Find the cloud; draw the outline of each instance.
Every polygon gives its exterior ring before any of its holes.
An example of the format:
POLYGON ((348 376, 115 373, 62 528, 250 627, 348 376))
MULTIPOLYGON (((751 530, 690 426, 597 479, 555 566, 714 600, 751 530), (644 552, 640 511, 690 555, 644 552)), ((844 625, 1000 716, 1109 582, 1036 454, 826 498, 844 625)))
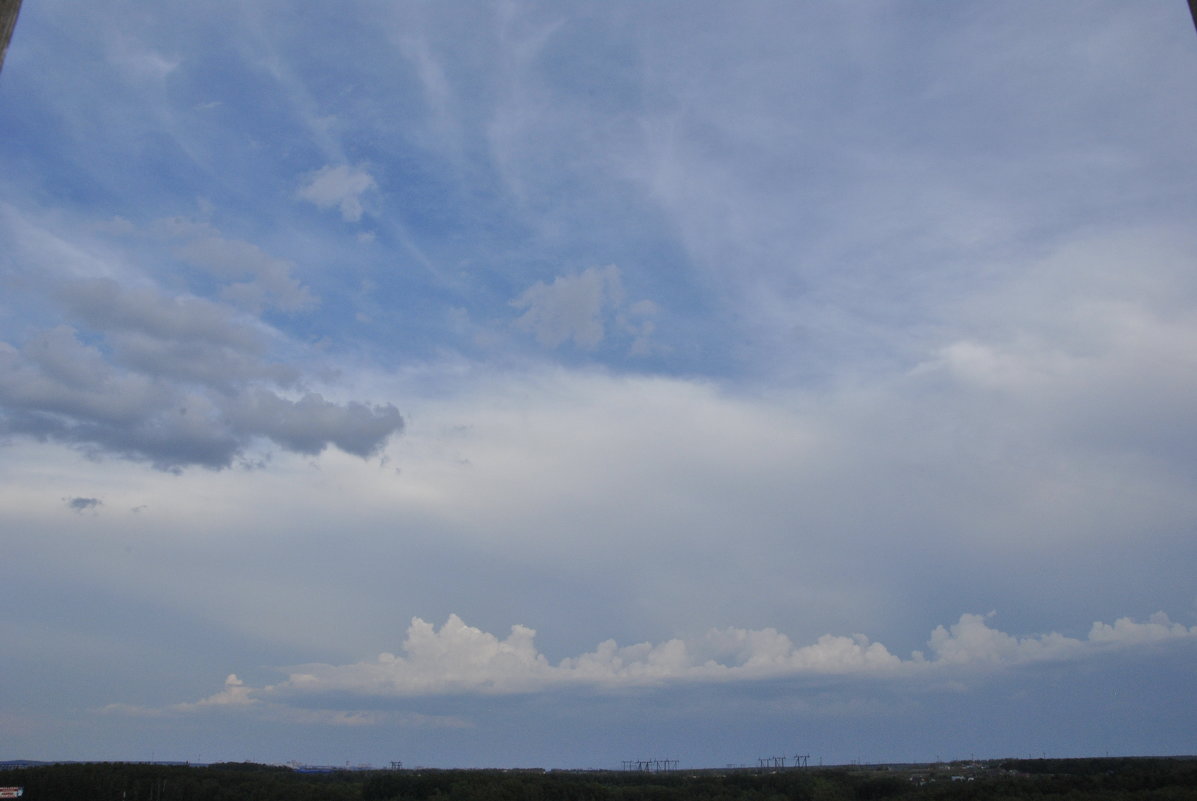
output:
POLYGON ((614 264, 603 268, 591 267, 579 274, 558 276, 550 286, 538 281, 510 302, 514 307, 527 310, 514 322, 517 328, 533 334, 542 345, 555 348, 572 339, 580 347, 592 349, 601 343, 605 335, 603 319, 605 309, 623 303, 623 290, 619 270, 614 264))
POLYGON ((69 281, 58 288, 58 293, 70 313, 94 328, 109 331, 133 331, 161 339, 198 341, 239 348, 260 349, 263 333, 248 324, 229 307, 193 296, 169 296, 147 287, 125 287, 110 277, 69 281))
POLYGON ((1044 635, 1019 638, 991 628, 985 623, 985 616, 974 614, 964 614, 957 623, 947 628, 939 626, 933 631, 928 644, 935 662, 960 665, 973 664, 1004 665, 1067 658, 1075 655, 1086 646, 1084 642, 1055 633, 1044 635))
POLYGON ((199 701, 180 703, 158 708, 121 703, 109 704, 98 710, 101 714, 115 714, 132 717, 162 717, 234 709, 244 712, 248 711, 266 718, 304 725, 356 726, 376 726, 384 723, 409 727, 468 728, 471 724, 457 717, 369 710, 312 709, 288 707, 253 697, 254 690, 234 674, 230 674, 225 681, 223 689, 199 701))
POLYGON ((262 324, 226 305, 189 295, 168 295, 149 287, 125 287, 108 277, 67 282, 56 291, 68 314, 91 331, 103 334, 113 360, 137 372, 202 385, 227 393, 243 381, 259 379, 286 386, 294 384, 300 376, 298 369, 266 359, 273 336, 262 324))
POLYGON ((248 687, 234 674, 230 674, 225 681, 224 688, 211 696, 190 704, 181 704, 173 707, 182 711, 207 707, 224 707, 235 706, 240 707, 258 703, 251 695, 252 688, 248 687))
POLYGON ((296 400, 284 398, 268 390, 256 388, 242 394, 229 408, 229 418, 239 430, 248 435, 263 435, 297 453, 317 454, 331 443, 348 453, 365 457, 377 452, 389 436, 402 430, 404 422, 394 405, 369 406, 355 401, 341 405, 325 400, 320 394, 308 393, 296 400))
POLYGON ((64 499, 67 507, 76 512, 81 513, 85 511, 96 511, 103 503, 100 499, 92 497, 76 497, 72 498, 64 499))
POLYGON ((525 312, 514 321, 515 328, 531 334, 545 347, 556 348, 571 340, 576 346, 589 350, 598 347, 607 336, 606 324, 613 321, 619 330, 634 337, 631 349, 632 355, 644 355, 652 349, 650 341, 655 326, 651 318, 658 311, 651 301, 644 300, 628 305, 619 268, 615 264, 604 267, 591 267, 579 273, 558 276, 550 285, 539 280, 511 301, 511 305, 525 312))
POLYGON ((469 625, 454 614, 439 628, 413 617, 400 655, 383 653, 373 660, 343 665, 309 664, 291 668, 285 681, 252 690, 230 675, 223 690, 199 702, 170 707, 182 711, 214 706, 244 706, 259 700, 280 704, 303 704, 303 699, 356 697, 375 700, 434 696, 529 694, 570 688, 600 692, 686 683, 720 683, 808 677, 854 677, 858 680, 910 679, 923 675, 939 680, 964 670, 994 670, 1041 662, 1084 658, 1112 648, 1127 648, 1173 640, 1197 638, 1197 626, 1188 628, 1157 612, 1146 624, 1122 617, 1112 625, 1096 622, 1086 640, 1055 633, 1017 637, 989 627, 983 615, 963 614, 955 625, 936 627, 928 641, 930 657, 917 650, 906 660, 862 635, 823 635, 808 645, 797 645, 775 629, 714 628, 699 638, 620 646, 613 640, 605 641, 589 652, 552 663, 534 646, 535 630, 516 624, 504 639, 469 625))
POLYGON ((91 427, 135 425, 147 408, 162 404, 163 389, 148 377, 114 369, 99 348, 81 341, 76 330, 68 326, 61 325, 34 334, 21 350, 7 343, 0 343, 0 406, 7 412, 9 426, 33 431, 41 424, 47 432, 66 429, 75 422, 91 427))
MULTIPOLYGON (((192 464, 215 468, 226 467, 258 437, 267 438, 286 449, 316 455, 331 443, 351 454, 370 455, 403 427, 403 419, 393 405, 371 406, 356 402, 337 404, 309 391, 292 400, 251 379, 254 362, 217 355, 207 367, 201 357, 179 365, 168 362, 159 375, 152 372, 157 363, 141 352, 124 367, 95 345, 86 344, 78 331, 65 325, 35 334, 22 349, 0 341, 0 430, 80 445, 94 452, 153 462, 157 468, 173 470, 192 464), (215 367, 227 362, 242 369, 224 374, 215 367)), ((128 343, 117 340, 117 356, 128 355, 128 343)), ((163 343, 147 340, 162 355, 163 343)), ((205 355, 203 348, 193 348, 193 356, 205 355)))
MULTIPOLYGON (((46 300, 58 309, 60 322, 50 327, 26 326, 23 341, 0 339, 0 432, 70 443, 95 456, 110 455, 151 463, 160 469, 176 471, 190 465, 226 468, 262 439, 302 454, 318 454, 331 444, 355 455, 371 455, 404 426, 395 406, 335 401, 305 385, 304 361, 313 354, 255 315, 267 306, 295 312, 315 305, 315 296, 291 275, 293 264, 273 257, 248 242, 225 238, 211 225, 182 218, 163 219, 143 229, 123 226, 113 234, 152 248, 165 237, 177 257, 224 282, 216 286, 222 300, 209 299, 177 286, 169 292, 137 268, 145 255, 132 247, 116 252, 57 236, 13 214, 8 219, 26 245, 37 243, 22 255, 55 253, 57 259, 24 286, 37 301, 46 300)), ((193 283, 211 289, 206 277, 193 283)))
POLYGON ((266 307, 274 307, 291 312, 310 309, 317 305, 317 299, 308 288, 300 284, 291 274, 294 264, 272 257, 255 245, 243 241, 230 239, 211 233, 192 239, 178 248, 175 253, 183 261, 204 269, 221 279, 231 280, 242 278, 247 279, 228 284, 222 288, 221 294, 224 299, 240 307, 256 311, 266 307))
POLYGON ((298 192, 298 197, 324 209, 337 207, 346 222, 359 222, 364 212, 362 199, 365 194, 378 188, 375 180, 363 166, 353 167, 347 165, 329 165, 306 176, 304 184, 298 192))
POLYGON ((1197 632, 1197 627, 1187 627, 1180 623, 1173 623, 1163 611, 1152 615, 1147 622, 1140 623, 1126 617, 1117 619, 1113 625, 1095 621, 1089 635, 1089 641, 1097 643, 1107 643, 1113 645, 1136 645, 1194 636, 1197 632))

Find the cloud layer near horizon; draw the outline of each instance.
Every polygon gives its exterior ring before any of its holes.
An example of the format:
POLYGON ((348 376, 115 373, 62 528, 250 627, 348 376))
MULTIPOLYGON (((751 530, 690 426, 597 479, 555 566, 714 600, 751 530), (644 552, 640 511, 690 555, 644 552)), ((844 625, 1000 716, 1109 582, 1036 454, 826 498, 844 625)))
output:
POLYGON ((1197 638, 1197 628, 1173 622, 1161 611, 1143 623, 1121 617, 1112 624, 1095 622, 1084 640, 1053 633, 1016 637, 987 624, 989 615, 964 614, 952 626, 936 626, 927 643, 927 652, 916 651, 906 660, 863 635, 823 635, 809 645, 798 645, 778 630, 712 629, 700 638, 620 646, 613 640, 602 641, 593 651, 552 663, 535 648, 535 630, 516 624, 503 639, 467 624, 453 613, 440 628, 413 617, 400 654, 383 653, 373 660, 341 665, 315 663, 289 668, 284 682, 253 688, 231 673, 221 691, 204 699, 152 710, 122 703, 110 705, 103 711, 135 715, 181 713, 224 708, 305 706, 312 699, 326 699, 323 704, 348 706, 331 719, 361 724, 360 708, 385 700, 450 695, 508 695, 570 690, 607 692, 666 686, 677 683, 720 683, 792 678, 840 676, 862 681, 976 678, 986 672, 1042 662, 1059 662, 1090 658, 1119 649, 1144 648, 1171 641, 1197 638))

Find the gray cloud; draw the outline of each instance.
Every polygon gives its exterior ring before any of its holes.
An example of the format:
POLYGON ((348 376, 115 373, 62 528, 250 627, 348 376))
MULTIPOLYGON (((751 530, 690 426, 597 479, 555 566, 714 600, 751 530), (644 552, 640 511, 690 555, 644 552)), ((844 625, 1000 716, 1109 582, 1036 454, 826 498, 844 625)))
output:
POLYGON ((292 276, 293 264, 273 257, 251 243, 227 238, 207 223, 173 217, 143 229, 123 225, 116 233, 133 241, 115 254, 92 242, 86 248, 31 227, 25 233, 55 239, 64 263, 47 263, 25 289, 57 305, 61 323, 0 342, 0 432, 68 443, 90 454, 149 462, 159 469, 176 471, 193 464, 215 469, 256 461, 245 452, 263 439, 300 454, 317 454, 331 445, 362 457, 373 453, 404 426, 395 407, 329 400, 305 387, 301 359, 312 354, 255 315, 265 306, 295 312, 315 305, 315 296, 292 276), (139 248, 149 243, 149 258, 162 258, 154 240, 165 241, 178 258, 207 272, 194 291, 164 288, 137 266, 139 248), (80 259, 79 253, 103 251, 104 258, 80 259), (214 291, 222 300, 199 296, 198 291, 214 291))
POLYGON ((356 402, 340 405, 327 401, 319 394, 309 393, 294 402, 267 390, 257 388, 241 395, 229 410, 229 417, 245 434, 265 436, 292 451, 316 455, 331 443, 345 452, 364 457, 376 452, 391 434, 402 430, 403 420, 394 405, 370 406, 356 402))
POLYGON ((283 385, 293 384, 300 376, 295 368, 265 360, 270 338, 264 326, 229 307, 192 296, 169 296, 150 288, 126 288, 111 279, 95 279, 66 283, 57 293, 70 315, 95 331, 103 332, 114 361, 138 372, 203 384, 227 393, 240 381, 262 379, 283 385))
POLYGON ((176 249, 175 255, 185 262, 210 272, 215 277, 236 282, 224 286, 220 294, 224 300, 251 311, 272 307, 291 312, 312 309, 318 304, 318 298, 305 286, 292 276, 293 263, 272 256, 252 243, 223 237, 213 228, 202 223, 174 220, 159 226, 171 235, 189 240, 176 249))
POLYGON ((300 371, 291 365, 267 361, 251 353, 238 352, 232 349, 207 346, 203 342, 159 340, 138 333, 112 334, 108 339, 115 353, 123 363, 136 370, 160 376, 167 376, 182 381, 199 383, 230 394, 240 382, 259 379, 283 386, 292 386, 300 379, 300 371))
POLYGON ((558 276, 551 285, 538 281, 511 302, 514 307, 526 310, 515 322, 517 328, 533 334, 541 344, 550 347, 557 347, 572 339, 576 345, 585 348, 594 348, 602 342, 605 336, 603 316, 608 307, 620 304, 624 298, 619 269, 612 265, 602 268, 590 268, 578 274, 558 276))
POLYGON ((634 338, 630 351, 634 355, 642 355, 653 349, 650 340, 654 325, 650 318, 656 313, 656 305, 646 299, 628 306, 620 270, 615 264, 602 267, 591 267, 579 273, 559 276, 550 284, 538 281, 511 301, 511 305, 525 311, 515 321, 515 327, 533 335, 541 345, 554 349, 571 340, 577 346, 588 350, 598 347, 607 337, 607 323, 613 323, 620 332, 634 338))
POLYGON ((148 288, 125 288, 112 279, 100 278, 66 283, 57 292, 71 314, 92 327, 109 331, 139 332, 159 338, 206 342, 219 345, 260 350, 263 344, 262 332, 249 325, 229 307, 193 296, 169 296, 148 288))
POLYGON ((55 422, 66 426, 68 421, 84 421, 93 426, 135 426, 147 408, 161 405, 169 400, 169 392, 148 377, 115 370, 96 346, 82 343, 75 328, 59 326, 38 333, 27 342, 23 351, 5 343, 0 344, 0 403, 7 413, 21 413, 45 419, 51 431, 55 422))
POLYGON ((98 455, 107 454, 151 462, 160 469, 177 470, 188 465, 226 468, 258 438, 266 438, 286 449, 313 455, 332 445, 362 457, 373 453, 404 424, 394 406, 373 407, 360 403, 337 404, 309 392, 292 401, 277 394, 275 388, 296 387, 302 375, 298 368, 269 356, 279 337, 266 326, 228 306, 188 295, 172 296, 150 287, 127 288, 108 278, 66 282, 55 293, 67 315, 81 327, 62 325, 36 332, 20 346, 0 341, 0 431, 68 442, 98 455))
POLYGON ((209 269, 220 277, 245 276, 251 279, 226 286, 222 293, 224 298, 241 306, 254 309, 269 306, 275 306, 286 311, 298 311, 316 306, 316 297, 290 275, 291 263, 272 258, 252 244, 218 237, 208 237, 188 243, 178 250, 179 257, 195 265, 209 269))
POLYGON ((100 499, 92 497, 72 497, 64 500, 67 507, 76 512, 81 513, 85 511, 94 511, 100 506, 104 504, 100 499))
POLYGON ((214 392, 204 386, 177 382, 177 375, 154 376, 121 369, 107 360, 99 348, 81 342, 75 329, 63 326, 36 335, 22 351, 0 342, 0 425, 7 432, 54 439, 129 458, 148 460, 161 469, 176 469, 193 464, 214 468, 226 467, 257 437, 266 437, 283 448, 309 454, 318 453, 331 444, 356 455, 367 456, 403 427, 403 420, 394 406, 372 407, 359 403, 337 404, 310 393, 293 402, 264 387, 231 384, 228 392, 214 392))

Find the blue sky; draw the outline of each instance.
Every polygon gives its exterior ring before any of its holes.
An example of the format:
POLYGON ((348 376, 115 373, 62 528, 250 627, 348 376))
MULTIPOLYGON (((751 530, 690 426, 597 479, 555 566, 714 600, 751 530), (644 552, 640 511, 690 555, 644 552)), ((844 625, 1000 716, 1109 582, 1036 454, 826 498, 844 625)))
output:
POLYGON ((0 609, 0 748, 7 758, 237 760, 607 768, 647 757, 714 766, 797 752, 831 762, 1008 756, 1194 753, 1197 649, 1197 434, 1191 404, 1197 395, 1196 42, 1184 3, 473 3, 216 3, 26 0, 0 79, 0 522, 6 602, 0 609))

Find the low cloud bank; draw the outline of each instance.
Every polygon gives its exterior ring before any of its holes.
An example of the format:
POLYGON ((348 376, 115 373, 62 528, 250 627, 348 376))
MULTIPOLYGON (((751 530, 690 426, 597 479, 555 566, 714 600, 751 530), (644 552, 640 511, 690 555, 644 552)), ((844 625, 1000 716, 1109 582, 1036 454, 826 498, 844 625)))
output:
MULTIPOLYGON (((372 660, 343 665, 309 664, 292 668, 286 681, 256 689, 230 674, 222 690, 200 701, 175 705, 163 711, 184 713, 216 708, 275 708, 315 697, 350 696, 374 700, 433 696, 527 694, 566 688, 600 691, 653 687, 684 682, 725 682, 807 676, 906 677, 964 669, 1009 668, 1030 663, 1078 659, 1104 651, 1197 637, 1197 628, 1174 623, 1161 611, 1144 623, 1121 617, 1112 624, 1095 622, 1085 640, 1052 633, 1018 637, 990 627, 984 615, 963 614, 954 625, 937 627, 931 634, 927 650, 903 659, 863 635, 825 635, 802 647, 774 629, 713 629, 701 638, 620 646, 612 639, 599 644, 593 651, 552 664, 534 645, 535 630, 516 624, 504 639, 467 624, 454 614, 440 627, 414 617, 399 655, 384 652, 372 660)), ((150 710, 114 704, 107 711, 145 714, 150 710)))

